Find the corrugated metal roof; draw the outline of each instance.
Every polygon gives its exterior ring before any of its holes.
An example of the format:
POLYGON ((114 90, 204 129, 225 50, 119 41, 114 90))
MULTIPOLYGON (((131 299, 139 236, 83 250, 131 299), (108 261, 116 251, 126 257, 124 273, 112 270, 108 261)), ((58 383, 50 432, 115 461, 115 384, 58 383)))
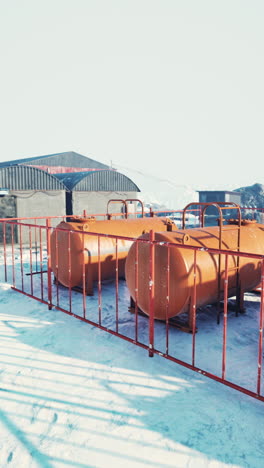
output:
POLYGON ((110 169, 108 166, 97 161, 82 155, 73 151, 69 151, 71 152, 67 152, 52 154, 50 155, 38 156, 10 161, 0 163, 0 167, 3 167, 19 165, 38 165, 38 162, 40 165, 59 166, 70 167, 91 168, 106 169, 110 169))
POLYGON ((58 179, 62 181, 67 188, 72 191, 117 191, 140 192, 140 190, 134 182, 130 179, 124 175, 118 172, 110 170, 97 170, 99 171, 84 172, 56 174, 55 175, 58 179))
POLYGON ((59 180, 52 175, 46 172, 36 168, 28 166, 13 166, 9 167, 0 167, 0 188, 6 188, 10 190, 67 190, 63 182, 59 180))

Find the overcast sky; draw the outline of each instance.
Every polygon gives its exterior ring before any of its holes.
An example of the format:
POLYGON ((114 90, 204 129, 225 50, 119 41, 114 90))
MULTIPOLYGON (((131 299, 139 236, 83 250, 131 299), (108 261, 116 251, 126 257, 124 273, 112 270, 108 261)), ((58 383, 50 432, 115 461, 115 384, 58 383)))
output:
POLYGON ((223 187, 250 185, 255 182, 264 183, 264 0, 0 0, 1 94, 0 108, 1 140, 0 161, 73 150, 107 164, 114 163, 122 173, 122 167, 136 169, 143 173, 171 180, 175 185, 190 184, 198 187, 219 185, 223 187))

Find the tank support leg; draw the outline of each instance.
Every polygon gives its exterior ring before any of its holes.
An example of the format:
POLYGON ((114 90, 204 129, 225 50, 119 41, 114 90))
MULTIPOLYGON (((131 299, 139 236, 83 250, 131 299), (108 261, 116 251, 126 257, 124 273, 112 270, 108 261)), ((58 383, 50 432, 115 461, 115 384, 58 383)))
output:
POLYGON ((132 297, 130 295, 130 306, 128 307, 128 311, 131 313, 135 313, 135 303, 132 297))
POLYGON ((94 295, 93 282, 93 276, 91 270, 86 276, 85 283, 86 281, 86 295, 88 296, 92 296, 94 295))
POLYGON ((188 313, 188 327, 182 330, 189 333, 197 333, 196 320, 196 305, 192 299, 190 301, 188 313), (194 331, 193 329, 194 327, 194 331))
POLYGON ((237 290, 236 299, 236 315, 237 317, 239 313, 243 313, 244 311, 244 291, 241 287, 241 284, 240 284, 237 290))
POLYGON ((219 326, 220 322, 220 317, 221 305, 219 300, 217 303, 217 323, 219 326))

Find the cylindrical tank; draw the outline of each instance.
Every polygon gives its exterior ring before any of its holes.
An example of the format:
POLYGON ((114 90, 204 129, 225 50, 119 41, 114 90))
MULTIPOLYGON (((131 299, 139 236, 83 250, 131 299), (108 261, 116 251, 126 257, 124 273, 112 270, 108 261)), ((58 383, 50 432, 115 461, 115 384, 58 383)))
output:
MULTIPOLYGON (((205 248, 219 249, 219 226, 194 229, 188 229, 178 232, 155 232, 155 240, 161 245, 155 245, 154 252, 154 318, 162 320, 175 316, 189 310, 193 292, 194 276, 194 250, 181 248, 179 244, 187 245, 205 248), (164 242, 169 242, 176 245, 169 248, 169 252, 164 242), (169 267, 169 281, 168 278, 168 263, 169 267)), ((223 299, 225 264, 225 255, 213 254, 205 251, 197 251, 196 287, 197 300, 195 305, 200 306, 217 302, 219 298, 219 280, 220 282, 220 299, 223 299), (220 261, 220 278, 219 275, 219 259, 220 261)), ((130 248, 126 262, 125 273, 127 283, 132 299, 137 301, 138 307, 149 316, 149 275, 150 245, 146 242, 137 242, 137 252, 135 241, 130 248), (136 269, 138 273, 137 290, 135 285, 136 269), (139 260, 136 268, 136 257, 139 260)), ((229 256, 228 265, 228 298, 236 294, 237 278, 237 272, 239 272, 239 284, 243 292, 253 290, 260 282, 261 273, 260 260, 245 257, 241 257, 237 266, 237 256, 229 256)), ((264 255, 264 226, 250 221, 243 221, 240 230, 240 252, 264 255)), ((222 242, 221 249, 238 250, 239 226, 234 224, 222 226, 222 242)), ((149 233, 140 237, 144 239, 149 239, 149 233)))
POLYGON ((131 245, 131 241, 121 239, 116 242, 115 238, 100 237, 100 241, 98 241, 98 236, 92 236, 88 234, 84 234, 84 231, 88 232, 136 238, 143 234, 151 230, 164 231, 168 228, 172 229, 172 222, 166 218, 153 217, 153 218, 122 219, 116 220, 97 220, 93 218, 76 218, 69 222, 61 222, 52 233, 51 238, 51 265, 54 275, 61 284, 67 287, 83 286, 83 265, 85 265, 85 278, 88 294, 92 294, 93 282, 98 279, 98 264, 100 261, 100 280, 114 278, 116 274, 116 251, 118 259, 118 273, 119 277, 124 277, 124 268, 126 256, 131 245))

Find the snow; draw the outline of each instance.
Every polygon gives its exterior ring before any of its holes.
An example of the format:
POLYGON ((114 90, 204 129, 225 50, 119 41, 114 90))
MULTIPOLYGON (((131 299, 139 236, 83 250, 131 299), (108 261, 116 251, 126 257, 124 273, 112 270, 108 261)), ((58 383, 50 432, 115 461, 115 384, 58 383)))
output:
POLYGON ((114 167, 120 172, 131 179, 139 187, 140 191, 138 198, 142 200, 145 204, 150 204, 154 209, 163 208, 172 209, 184 208, 187 204, 198 201, 199 197, 198 191, 210 190, 231 191, 237 189, 237 186, 228 184, 224 181, 216 184, 215 180, 210 183, 205 184, 201 184, 198 177, 196 185, 188 185, 182 183, 182 167, 179 160, 179 171, 176 175, 171 173, 168 168, 168 174, 166 178, 152 174, 151 166, 149 173, 144 172, 140 169, 130 168, 114 163, 114 167))
MULTIPOLYGON (((0 332, 1 338, 0 399, 0 467, 39 467, 43 468, 76 467, 177 467, 200 468, 244 467, 255 468, 263 466, 264 446, 263 403, 156 355, 150 359, 146 350, 80 321, 55 309, 49 311, 47 306, 12 290, 9 283, 5 283, 3 269, 0 264, 0 332)), ((228 321, 228 377, 255 390, 259 296, 247 294, 246 313, 237 317, 231 312, 228 321)), ((222 325, 217 326, 212 308, 208 307, 198 314, 197 353, 197 364, 209 371, 218 369, 221 352, 222 325)), ((105 326, 114 329, 115 308, 114 285, 110 282, 103 285, 102 321, 105 326)), ((126 311, 129 297, 124 281, 120 283, 119 324, 121 332, 132 337, 134 317, 126 311)), ((180 358, 189 359, 191 336, 174 329, 170 333, 170 345, 180 358)), ((164 326, 158 322, 155 327, 155 345, 164 351, 164 326)), ((94 320, 97 307, 97 294, 87 300, 87 315, 94 320)), ((140 340, 147 343, 148 320, 140 316, 140 340)), ((81 313, 82 296, 77 293, 73 295, 74 313, 81 313)), ((59 291, 61 304, 67 303, 68 291, 64 289, 59 291)), ((20 272, 19 255, 15 252, 16 272, 20 272)), ((34 289, 39 290, 39 278, 37 274, 34 278, 34 289)), ((9 253, 9 278, 11 258, 9 253)), ((27 288, 31 288, 28 276, 27 288)))
POLYGON ((115 167, 122 173, 131 179, 139 187, 140 191, 138 198, 146 204, 150 204, 155 210, 155 207, 163 207, 169 209, 175 209, 175 207, 183 207, 191 202, 198 201, 198 188, 181 184, 180 180, 174 181, 170 180, 170 175, 165 179, 141 172, 141 171, 123 167, 115 164, 115 167))

